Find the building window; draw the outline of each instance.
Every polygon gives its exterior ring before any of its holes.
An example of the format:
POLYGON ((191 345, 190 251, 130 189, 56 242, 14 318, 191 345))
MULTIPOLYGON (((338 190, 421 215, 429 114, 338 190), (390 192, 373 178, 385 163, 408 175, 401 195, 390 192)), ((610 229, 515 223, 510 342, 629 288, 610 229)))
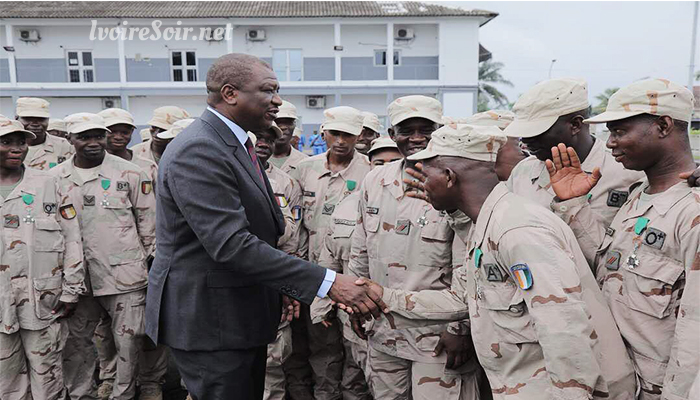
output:
POLYGON ((302 81, 303 73, 303 62, 302 51, 299 49, 274 49, 273 52, 272 65, 275 72, 279 81, 302 81))
MULTIPOLYGON (((375 50, 374 59, 374 66, 387 66, 387 50, 375 50)), ((401 65, 401 57, 400 50, 394 50, 394 58, 393 63, 396 67, 401 65)))
POLYGON ((67 58, 68 76, 69 82, 95 82, 93 57, 91 51, 70 50, 66 52, 67 58))
POLYGON ((197 81, 197 61, 195 51, 171 51, 171 60, 172 80, 178 82, 192 82, 197 81))

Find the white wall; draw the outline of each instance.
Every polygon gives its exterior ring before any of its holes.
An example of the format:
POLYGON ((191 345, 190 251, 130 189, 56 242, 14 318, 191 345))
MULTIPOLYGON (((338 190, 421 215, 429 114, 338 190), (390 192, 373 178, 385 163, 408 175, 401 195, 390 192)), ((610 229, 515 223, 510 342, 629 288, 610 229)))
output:
POLYGON ((15 53, 16 58, 29 59, 56 58, 65 58, 65 52, 67 49, 76 50, 92 50, 94 58, 118 58, 117 41, 106 41, 102 42, 90 40, 90 26, 36 26, 14 25, 13 29, 15 53), (20 29, 38 29, 41 39, 39 42, 24 42, 19 39, 20 33, 20 29))
POLYGON ((470 92, 465 93, 463 92, 447 92, 443 94, 442 104, 443 102, 443 115, 455 118, 465 118, 474 114, 473 110, 474 104, 474 94, 470 92))
POLYGON ((0 97, 0 114, 1 114, 9 118, 14 118, 15 114, 15 107, 11 97, 0 97))
POLYGON ((272 58, 272 49, 303 49, 303 57, 334 57, 334 29, 332 25, 311 25, 309 26, 238 26, 233 31, 233 52, 242 52, 261 57, 272 58), (246 41, 246 32, 250 29, 264 29, 266 33, 266 41, 246 41))
POLYGON ((457 84, 466 85, 476 85, 478 82, 478 51, 479 47, 478 36, 479 22, 475 19, 462 19, 460 20, 451 20, 441 21, 439 26, 440 70, 440 83, 446 85, 453 85, 457 84))

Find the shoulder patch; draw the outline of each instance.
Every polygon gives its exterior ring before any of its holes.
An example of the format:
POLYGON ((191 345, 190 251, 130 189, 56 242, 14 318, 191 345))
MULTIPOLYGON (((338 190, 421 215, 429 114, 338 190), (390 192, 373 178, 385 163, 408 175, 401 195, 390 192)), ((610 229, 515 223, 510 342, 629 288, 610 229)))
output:
POLYGON ((533 278, 530 270, 527 264, 523 263, 521 264, 516 264, 510 267, 511 272, 514 276, 516 282, 521 289, 526 290, 530 289, 533 284, 533 278))
POLYGON ((618 270, 621 257, 621 253, 618 251, 608 251, 606 255, 605 267, 610 270, 618 270))
POLYGON ((487 281, 494 282, 504 282, 506 276, 498 265, 489 263, 484 265, 484 271, 486 274, 487 281))
POLYGON ((60 209, 60 213, 63 218, 69 220, 74 219, 77 214, 75 209, 73 205, 69 203, 69 205, 62 206, 60 209))
POLYGON ((280 208, 285 208, 288 206, 288 202, 285 196, 281 194, 275 194, 275 198, 277 203, 280 208))
POLYGON ((293 206, 291 210, 292 215, 295 220, 296 221, 300 221, 302 217, 302 210, 301 206, 297 205, 295 206, 293 206))
POLYGON ((625 191, 621 191, 612 189, 608 192, 607 205, 613 207, 619 208, 623 206, 627 200, 629 196, 629 192, 625 191))
POLYGON ((142 181, 141 184, 141 192, 146 195, 151 193, 153 189, 152 181, 148 180, 150 181, 142 181))

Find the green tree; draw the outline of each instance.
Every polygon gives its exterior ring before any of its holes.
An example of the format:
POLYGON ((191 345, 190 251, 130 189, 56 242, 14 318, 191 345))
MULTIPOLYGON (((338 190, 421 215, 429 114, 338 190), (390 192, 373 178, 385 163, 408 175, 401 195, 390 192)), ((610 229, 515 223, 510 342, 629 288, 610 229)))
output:
POLYGON ((491 107, 491 102, 495 103, 498 107, 504 108, 509 104, 507 96, 500 91, 494 84, 498 84, 512 87, 513 85, 510 81, 504 78, 500 71, 504 65, 500 62, 494 62, 489 60, 479 63, 478 101, 477 108, 479 112, 488 111, 491 107))
POLYGON ((602 93, 596 96, 596 99, 600 102, 597 106, 593 108, 593 114, 599 114, 604 112, 607 107, 610 97, 619 90, 619 87, 615 87, 613 88, 608 88, 602 93))

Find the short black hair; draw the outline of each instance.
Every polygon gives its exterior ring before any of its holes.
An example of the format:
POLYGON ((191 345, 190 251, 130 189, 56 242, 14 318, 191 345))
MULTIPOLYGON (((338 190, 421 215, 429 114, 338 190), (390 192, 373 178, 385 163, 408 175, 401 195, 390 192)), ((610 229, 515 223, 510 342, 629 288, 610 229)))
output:
POLYGON ((221 98, 220 91, 224 85, 229 84, 239 89, 251 80, 254 66, 262 66, 272 71, 272 67, 266 62, 257 57, 251 55, 240 53, 232 53, 219 57, 209 69, 206 78, 206 86, 208 97, 208 104, 220 102, 221 98))

